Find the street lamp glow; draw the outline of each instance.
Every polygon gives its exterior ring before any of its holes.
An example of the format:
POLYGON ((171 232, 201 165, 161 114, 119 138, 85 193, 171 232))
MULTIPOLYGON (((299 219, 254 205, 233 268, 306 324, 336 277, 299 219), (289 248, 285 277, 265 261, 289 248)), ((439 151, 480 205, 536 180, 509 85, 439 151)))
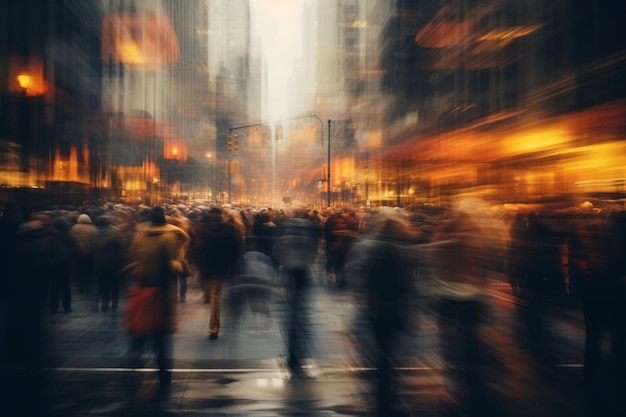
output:
POLYGON ((32 82, 32 77, 29 75, 25 74, 21 74, 16 77, 20 86, 23 90, 26 90, 31 86, 32 82))

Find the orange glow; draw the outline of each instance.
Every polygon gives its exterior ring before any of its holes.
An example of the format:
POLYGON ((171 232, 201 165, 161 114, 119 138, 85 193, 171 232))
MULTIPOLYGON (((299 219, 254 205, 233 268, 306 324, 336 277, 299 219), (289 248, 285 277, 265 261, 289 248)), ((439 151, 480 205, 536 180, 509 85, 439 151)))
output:
POLYGON ((356 172, 355 167, 355 161, 354 157, 348 157, 344 158, 337 158, 332 161, 332 172, 331 176, 333 183, 338 184, 342 182, 348 180, 353 180, 356 172))
POLYGON ((177 138, 169 137, 165 138, 164 147, 164 159, 172 160, 187 161, 187 146, 181 142, 177 138))
POLYGON ((499 40, 506 40, 506 41, 521 37, 526 36, 534 32, 539 29, 542 25, 537 24, 530 26, 516 26, 505 28, 498 28, 494 29, 483 35, 478 38, 478 41, 499 40))
POLYGON ((503 144, 503 154, 517 154, 560 147, 568 143, 571 139, 567 131, 562 126, 550 126, 543 129, 534 131, 526 131, 511 135, 503 144))
POLYGON ((122 120, 124 128, 130 132, 134 136, 141 139, 155 136, 156 132, 156 128, 154 120, 150 118, 131 116, 125 115, 122 120))
POLYGON ((459 20, 457 10, 452 6, 449 5, 442 8, 432 20, 425 25, 415 37, 415 41, 420 47, 427 48, 441 48, 470 43, 476 40, 476 26, 480 19, 489 12, 489 8, 475 8, 471 14, 472 18, 470 19, 459 20))
POLYGON ((132 69, 151 70, 161 69, 172 63, 177 62, 180 56, 180 48, 178 38, 166 16, 146 13, 142 14, 130 13, 120 13, 107 16, 104 20, 102 26, 102 58, 108 60, 112 57, 132 69))
POLYGON ((8 86, 10 91, 17 93, 25 93, 29 96, 38 96, 46 93, 48 89, 47 84, 44 79, 43 72, 43 63, 40 59, 33 57, 29 58, 28 63, 19 58, 12 57, 9 61, 8 76, 10 81, 8 86))
POLYGON ((29 75, 25 74, 21 74, 17 76, 18 82, 21 88, 25 90, 26 90, 31 86, 32 82, 32 77, 29 75))
POLYGON ((143 64, 147 63, 147 61, 138 45, 132 42, 123 41, 115 47, 116 49, 121 61, 127 64, 143 64))

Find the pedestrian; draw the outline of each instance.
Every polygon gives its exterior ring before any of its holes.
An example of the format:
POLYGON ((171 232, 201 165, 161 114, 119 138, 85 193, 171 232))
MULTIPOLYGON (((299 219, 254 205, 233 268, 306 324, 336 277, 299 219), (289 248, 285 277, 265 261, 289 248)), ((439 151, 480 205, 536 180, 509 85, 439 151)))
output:
POLYGON ((48 235, 44 242, 45 248, 48 256, 49 268, 48 276, 50 281, 49 294, 49 309, 52 314, 57 313, 60 303, 65 313, 72 313, 71 302, 71 280, 75 255, 75 249, 74 242, 70 235, 70 224, 64 216, 59 216, 52 221, 52 225, 48 230, 48 235))
POLYGON ((582 206, 575 222, 575 234, 568 239, 569 249, 569 274, 575 285, 576 293, 580 297, 585 327, 585 338, 583 370, 588 406, 596 413, 608 413, 613 405, 625 410, 622 404, 626 358, 624 332, 624 306, 626 299, 624 293, 623 244, 619 233, 624 230, 621 221, 593 211, 593 207, 590 203, 582 206), (607 375, 603 351, 604 342, 609 334, 611 337, 612 375, 607 375), (606 385, 606 376, 613 379, 611 384, 606 385), (605 392, 606 387, 609 387, 616 392, 605 392))
POLYGON ((35 416, 44 411, 42 402, 45 391, 44 367, 46 358, 44 314, 48 294, 50 265, 48 261, 46 241, 49 236, 43 221, 29 216, 27 221, 22 222, 13 237, 7 265, 2 266, 8 273, 2 278, 6 280, 4 287, 7 292, 6 304, 2 305, 3 313, 10 314, 3 326, 0 341, 0 377, 3 383, 0 393, 0 407, 12 416, 35 416))
POLYGON ((308 338, 308 302, 312 265, 316 256, 319 233, 319 229, 316 224, 309 219, 306 209, 302 208, 294 210, 292 215, 282 221, 277 231, 277 239, 274 247, 275 257, 282 270, 288 290, 287 303, 288 303, 287 328, 288 347, 287 364, 293 375, 298 376, 304 376, 304 359, 306 355, 305 350, 308 338))
POLYGON ((93 241, 93 237, 96 233, 97 229, 89 215, 84 212, 78 216, 76 223, 70 228, 70 234, 74 242, 76 253, 74 271, 77 280, 78 288, 78 293, 83 294, 87 294, 91 291, 91 287, 93 279, 93 274, 92 251, 91 245, 93 241))
POLYGON ((205 303, 210 303, 209 339, 214 340, 218 339, 221 323, 221 300, 223 284, 231 272, 236 262, 245 250, 243 246, 244 238, 233 224, 225 220, 223 210, 217 207, 213 207, 202 215, 201 219, 192 227, 191 242, 192 258, 198 271, 202 285, 205 303))
MULTIPOLYGON (((188 253, 187 249, 181 262, 183 268, 181 273, 177 274, 177 279, 178 301, 185 304, 188 287, 188 279, 191 274, 189 263, 188 253)), ((166 221, 180 228, 188 234, 190 233, 191 221, 186 217, 176 208, 171 208, 166 216, 166 221)))
POLYGON ((444 378, 448 393, 453 400, 448 405, 453 413, 470 416, 499 415, 494 411, 499 406, 494 398, 489 398, 488 386, 486 382, 490 375, 481 335, 481 327, 487 314, 486 284, 489 261, 488 251, 488 238, 479 219, 481 203, 471 199, 459 202, 442 221, 434 235, 432 242, 420 246, 420 259, 435 284, 438 306, 440 340, 445 366, 444 378))
POLYGON ((376 369, 376 415, 382 417, 403 416, 409 414, 399 397, 401 391, 399 378, 393 367, 396 358, 398 336, 409 329, 416 295, 412 280, 413 265, 417 261, 410 248, 417 242, 417 233, 413 232, 407 216, 402 212, 389 207, 381 207, 369 217, 367 229, 351 247, 347 260, 346 269, 350 276, 350 289, 356 292, 355 299, 361 300, 363 307, 363 318, 369 332, 371 344, 365 336, 360 336, 361 347, 376 369))
POLYGON ((93 265, 94 275, 98 283, 99 287, 101 307, 101 312, 107 312, 109 308, 118 309, 119 293, 119 274, 125 260, 123 243, 121 231, 111 223, 110 217, 106 215, 96 217, 93 224, 98 228, 97 232, 93 237, 92 247, 93 253, 93 265))
POLYGON ((273 220, 272 215, 272 211, 266 208, 262 208, 254 217, 252 227, 252 239, 248 239, 255 245, 249 248, 265 254, 271 257, 273 253, 273 246, 276 235, 276 225, 273 220))
POLYGON ((150 338, 156 347, 159 372, 160 388, 167 388, 171 381, 171 349, 169 335, 176 331, 176 275, 182 271, 181 261, 189 241, 189 235, 178 227, 166 222, 164 211, 162 207, 155 207, 152 211, 148 221, 138 224, 131 246, 129 263, 124 267, 124 271, 130 278, 138 289, 146 288, 153 289, 157 296, 162 310, 158 312, 162 319, 152 334, 134 334, 133 346, 137 359, 141 356, 141 349, 150 338))
POLYGON ((515 297, 521 295, 521 282, 523 278, 523 273, 527 241, 527 235, 528 231, 526 222, 522 213, 517 213, 509 228, 509 238, 507 252, 507 270, 509 282, 511 286, 512 293, 515 297))
POLYGON ((528 217, 528 222, 525 229, 518 238, 518 272, 517 276, 520 289, 520 312, 525 331, 527 346, 531 354, 542 363, 548 360, 545 344, 545 337, 544 308, 546 292, 547 267, 549 263, 548 257, 549 253, 546 248, 548 237, 548 233, 545 225, 537 212, 531 212, 528 217))
POLYGON ((346 210, 340 210, 340 211, 328 217, 324 225, 324 237, 326 245, 325 249, 326 259, 326 278, 329 283, 334 279, 337 286, 341 288, 345 287, 346 283, 346 274, 344 268, 348 252, 358 235, 359 224, 358 220, 353 212, 346 210))

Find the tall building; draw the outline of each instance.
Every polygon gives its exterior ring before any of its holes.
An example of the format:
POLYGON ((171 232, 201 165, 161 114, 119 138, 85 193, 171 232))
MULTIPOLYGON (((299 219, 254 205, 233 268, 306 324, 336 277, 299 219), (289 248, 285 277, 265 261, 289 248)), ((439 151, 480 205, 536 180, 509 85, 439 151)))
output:
POLYGON ((28 0, 23 2, 3 2, 0 9, 1 28, 0 35, 0 183, 5 187, 49 188, 67 192, 100 184, 102 176, 96 153, 91 151, 98 147, 102 138, 98 129, 91 121, 100 113, 100 27, 101 12, 98 4, 93 2, 49 1, 28 0))

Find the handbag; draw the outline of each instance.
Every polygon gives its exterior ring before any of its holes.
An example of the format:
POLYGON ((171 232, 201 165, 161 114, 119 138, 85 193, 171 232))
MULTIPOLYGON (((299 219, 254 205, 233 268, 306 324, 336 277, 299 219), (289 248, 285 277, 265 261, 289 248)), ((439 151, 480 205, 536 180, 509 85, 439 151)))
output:
POLYGON ((153 336, 164 329, 165 317, 164 306, 165 308, 164 297, 161 288, 156 286, 146 287, 136 285, 129 288, 127 299, 125 305, 125 330, 126 334, 137 336, 153 336))

